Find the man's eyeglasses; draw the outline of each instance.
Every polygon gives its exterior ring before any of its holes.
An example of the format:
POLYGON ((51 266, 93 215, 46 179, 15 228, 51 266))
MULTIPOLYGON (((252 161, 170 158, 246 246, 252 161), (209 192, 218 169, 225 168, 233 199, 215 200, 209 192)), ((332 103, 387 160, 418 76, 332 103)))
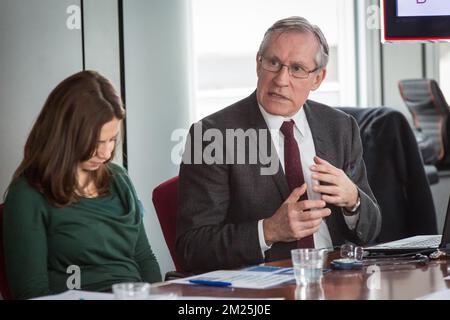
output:
POLYGON ((268 58, 261 56, 260 57, 261 64, 263 69, 267 71, 276 73, 280 71, 282 67, 286 66, 290 75, 295 78, 303 79, 308 78, 310 73, 316 72, 320 68, 318 67, 309 71, 299 64, 286 65, 281 63, 282 62, 275 58, 268 58))

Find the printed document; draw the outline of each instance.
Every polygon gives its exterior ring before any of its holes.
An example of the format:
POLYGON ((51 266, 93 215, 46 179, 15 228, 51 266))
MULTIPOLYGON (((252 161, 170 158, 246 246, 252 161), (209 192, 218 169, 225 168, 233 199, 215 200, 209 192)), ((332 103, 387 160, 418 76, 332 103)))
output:
POLYGON ((294 281, 295 283, 293 268, 287 268, 267 266, 256 266, 238 270, 219 270, 206 273, 185 278, 169 281, 173 283, 197 285, 190 280, 198 280, 211 283, 212 287, 216 283, 229 283, 230 287, 237 288, 263 289, 294 281))

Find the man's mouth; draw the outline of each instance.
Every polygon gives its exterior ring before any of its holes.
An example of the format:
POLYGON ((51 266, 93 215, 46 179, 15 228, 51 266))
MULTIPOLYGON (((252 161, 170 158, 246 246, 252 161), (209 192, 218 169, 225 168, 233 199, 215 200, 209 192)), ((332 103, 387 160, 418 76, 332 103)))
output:
POLYGON ((274 92, 269 92, 269 96, 272 97, 280 99, 289 100, 288 97, 282 95, 274 92))

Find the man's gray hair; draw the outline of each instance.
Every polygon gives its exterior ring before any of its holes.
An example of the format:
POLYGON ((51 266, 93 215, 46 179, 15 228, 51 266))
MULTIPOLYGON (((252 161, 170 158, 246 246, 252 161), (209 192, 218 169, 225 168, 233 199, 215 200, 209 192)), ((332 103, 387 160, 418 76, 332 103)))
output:
POLYGON ((287 18, 283 19, 276 22, 267 30, 261 43, 258 53, 262 55, 266 49, 267 42, 269 38, 272 34, 277 33, 294 32, 305 33, 309 32, 314 35, 319 43, 320 48, 315 58, 316 66, 319 70, 325 68, 328 62, 329 58, 329 47, 326 39, 319 27, 310 23, 308 20, 302 17, 294 16, 287 18))

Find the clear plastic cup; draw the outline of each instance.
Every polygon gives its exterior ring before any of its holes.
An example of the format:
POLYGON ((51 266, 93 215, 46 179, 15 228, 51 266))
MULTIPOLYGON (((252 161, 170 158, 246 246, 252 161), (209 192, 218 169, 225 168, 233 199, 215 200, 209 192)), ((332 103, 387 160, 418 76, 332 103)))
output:
POLYGON ((151 286, 149 283, 141 282, 128 282, 126 283, 120 283, 112 285, 112 290, 114 294, 115 300, 144 300, 149 299, 151 286))
POLYGON ((294 269, 295 278, 297 285, 306 285, 319 283, 321 281, 323 272, 323 266, 327 256, 327 251, 322 249, 295 249, 291 251, 292 261, 294 269))

